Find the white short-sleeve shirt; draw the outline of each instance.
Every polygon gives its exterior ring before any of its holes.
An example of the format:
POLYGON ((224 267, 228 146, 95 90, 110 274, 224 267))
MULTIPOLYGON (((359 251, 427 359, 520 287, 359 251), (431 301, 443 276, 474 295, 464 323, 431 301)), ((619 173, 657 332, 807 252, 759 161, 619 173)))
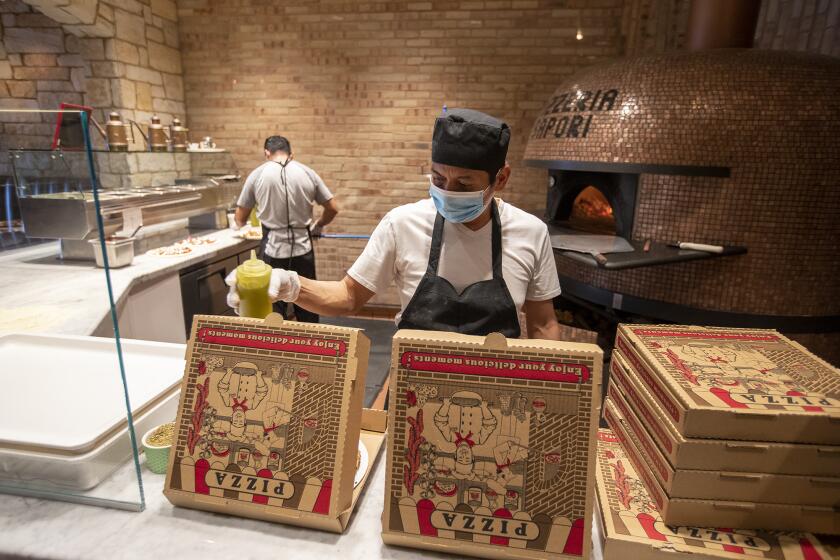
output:
MULTIPOLYGON (((394 208, 381 220, 364 250, 348 272, 349 276, 373 292, 382 292, 394 281, 399 291, 401 310, 395 319, 398 324, 404 311, 426 271, 436 211, 431 198, 394 208)), ((521 311, 524 302, 549 300, 559 295, 561 291, 546 224, 536 217, 497 198, 502 232, 502 259, 503 277, 517 309, 521 311)), ((492 278, 491 221, 475 232, 462 224, 447 221, 445 225, 438 274, 447 280, 460 292, 473 283, 492 278)))
POLYGON ((334 197, 319 175, 309 167, 293 160, 286 167, 286 183, 284 187, 282 176, 282 166, 269 160, 251 172, 246 180, 237 203, 239 207, 250 208, 257 207, 257 216, 264 225, 272 230, 269 235, 266 246, 266 255, 276 258, 286 258, 305 254, 312 250, 306 227, 312 223, 312 208, 314 203, 322 205, 334 197), (289 224, 295 228, 290 231, 286 228, 289 224))

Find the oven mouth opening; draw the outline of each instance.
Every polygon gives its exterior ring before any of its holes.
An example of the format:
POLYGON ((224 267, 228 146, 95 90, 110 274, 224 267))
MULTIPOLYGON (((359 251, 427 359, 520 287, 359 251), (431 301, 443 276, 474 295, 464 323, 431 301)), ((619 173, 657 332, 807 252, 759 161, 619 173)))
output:
POLYGON ((627 173, 610 173, 572 170, 551 170, 547 195, 546 219, 552 225, 579 233, 620 237, 629 241, 632 236, 638 179, 638 175, 627 173))
POLYGON ((588 233, 617 236, 617 232, 615 215, 612 206, 605 195, 595 186, 590 185, 585 187, 577 194, 572 203, 569 215, 564 225, 574 230, 588 233))

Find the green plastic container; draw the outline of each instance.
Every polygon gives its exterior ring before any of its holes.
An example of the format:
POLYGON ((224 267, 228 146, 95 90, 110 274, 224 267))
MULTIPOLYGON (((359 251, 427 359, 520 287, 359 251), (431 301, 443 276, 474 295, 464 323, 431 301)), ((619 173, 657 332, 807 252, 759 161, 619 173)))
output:
POLYGON ((240 316, 263 319, 272 312, 272 304, 268 295, 268 289, 272 268, 261 260, 257 259, 255 251, 251 250, 251 258, 237 267, 237 288, 240 298, 240 306, 239 310, 240 316))
POLYGON ((155 446, 148 443, 148 438, 161 426, 156 426, 144 434, 141 441, 146 457, 146 465, 153 473, 160 474, 165 474, 168 468, 169 456, 170 450, 172 446, 171 444, 164 446, 155 446))
POLYGON ((257 228, 261 227, 261 223, 257 215, 257 207, 255 206, 250 213, 248 221, 251 226, 257 228))

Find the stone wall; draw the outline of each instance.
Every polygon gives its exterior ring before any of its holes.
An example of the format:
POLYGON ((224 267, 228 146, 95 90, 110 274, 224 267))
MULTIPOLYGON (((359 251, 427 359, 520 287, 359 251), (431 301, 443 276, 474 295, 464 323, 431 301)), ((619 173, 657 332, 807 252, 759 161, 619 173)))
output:
POLYGON ((755 48, 804 51, 840 57, 840 2, 833 0, 764 0, 760 14, 755 40, 755 48))
MULTIPOLYGON (((66 33, 58 23, 35 11, 19 0, 8 0, 0 3, 0 109, 57 109, 60 102, 80 103, 84 102, 85 86, 85 74, 84 61, 79 52, 76 38, 66 33)), ((0 116, 0 150, 20 146, 48 148, 54 131, 55 116, 17 114, 0 116)), ((5 156, 0 161, 0 174, 7 175, 5 156)))
MULTIPOLYGON (((85 104, 94 108, 94 117, 104 124, 108 112, 116 110, 126 119, 133 119, 144 125, 154 113, 160 115, 165 125, 175 116, 183 118, 185 113, 177 18, 174 0, 31 0, 25 3, 19 0, 0 3, 3 29, 0 56, 0 108, 32 108, 55 109, 61 101, 85 104)), ((43 138, 50 135, 52 124, 42 123, 42 127, 26 130, 43 138)), ((18 139, 22 145, 33 146, 37 138, 26 137, 18 139)), ((142 138, 138 136, 134 149, 143 149, 142 138)))
MULTIPOLYGON (((754 41, 754 48, 765 49, 801 51, 840 57, 840 2, 832 0, 763 0, 759 15, 754 41)), ((671 50, 685 48, 690 3, 684 0, 625 0, 622 21, 622 31, 625 40, 624 51, 627 56, 667 52, 671 50)))

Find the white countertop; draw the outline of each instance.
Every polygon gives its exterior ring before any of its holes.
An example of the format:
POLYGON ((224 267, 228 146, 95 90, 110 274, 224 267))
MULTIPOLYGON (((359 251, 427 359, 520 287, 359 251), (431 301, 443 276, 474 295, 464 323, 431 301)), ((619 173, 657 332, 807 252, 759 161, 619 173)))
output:
MULTIPOLYGON (((63 261, 58 258, 59 244, 55 242, 0 253, 0 334, 11 332, 90 335, 110 312, 107 294, 104 269, 96 267, 93 262, 79 261, 63 261)), ((179 270, 214 256, 223 250, 246 242, 229 230, 221 230, 209 235, 217 240, 211 245, 195 246, 190 254, 179 256, 153 256, 145 254, 136 255, 132 264, 126 267, 110 270, 114 299, 117 305, 127 296, 132 286, 179 270)))
POLYGON ((457 557, 383 545, 380 535, 384 496, 385 454, 383 449, 346 532, 341 535, 176 507, 170 504, 162 494, 164 476, 153 474, 142 466, 147 508, 140 513, 0 494, 0 557, 76 558, 113 560, 118 559, 169 560, 232 558, 237 560, 278 558, 347 560, 445 558, 457 557))
MULTIPOLYGON (((179 560, 228 558, 237 560, 287 558, 298 560, 387 560, 458 559, 464 556, 441 554, 386 545, 381 541, 381 517, 384 506, 385 452, 383 448, 346 531, 341 535, 309 529, 211 513, 172 506, 162 494, 165 476, 152 473, 143 465, 145 458, 141 455, 141 470, 145 487, 146 509, 142 513, 0 494, 0 558, 99 559, 179 560)), ((119 477, 122 482, 111 487, 110 497, 136 501, 136 481, 133 468, 129 463, 119 477)), ((600 546, 592 550, 591 560, 603 560, 600 546)))

